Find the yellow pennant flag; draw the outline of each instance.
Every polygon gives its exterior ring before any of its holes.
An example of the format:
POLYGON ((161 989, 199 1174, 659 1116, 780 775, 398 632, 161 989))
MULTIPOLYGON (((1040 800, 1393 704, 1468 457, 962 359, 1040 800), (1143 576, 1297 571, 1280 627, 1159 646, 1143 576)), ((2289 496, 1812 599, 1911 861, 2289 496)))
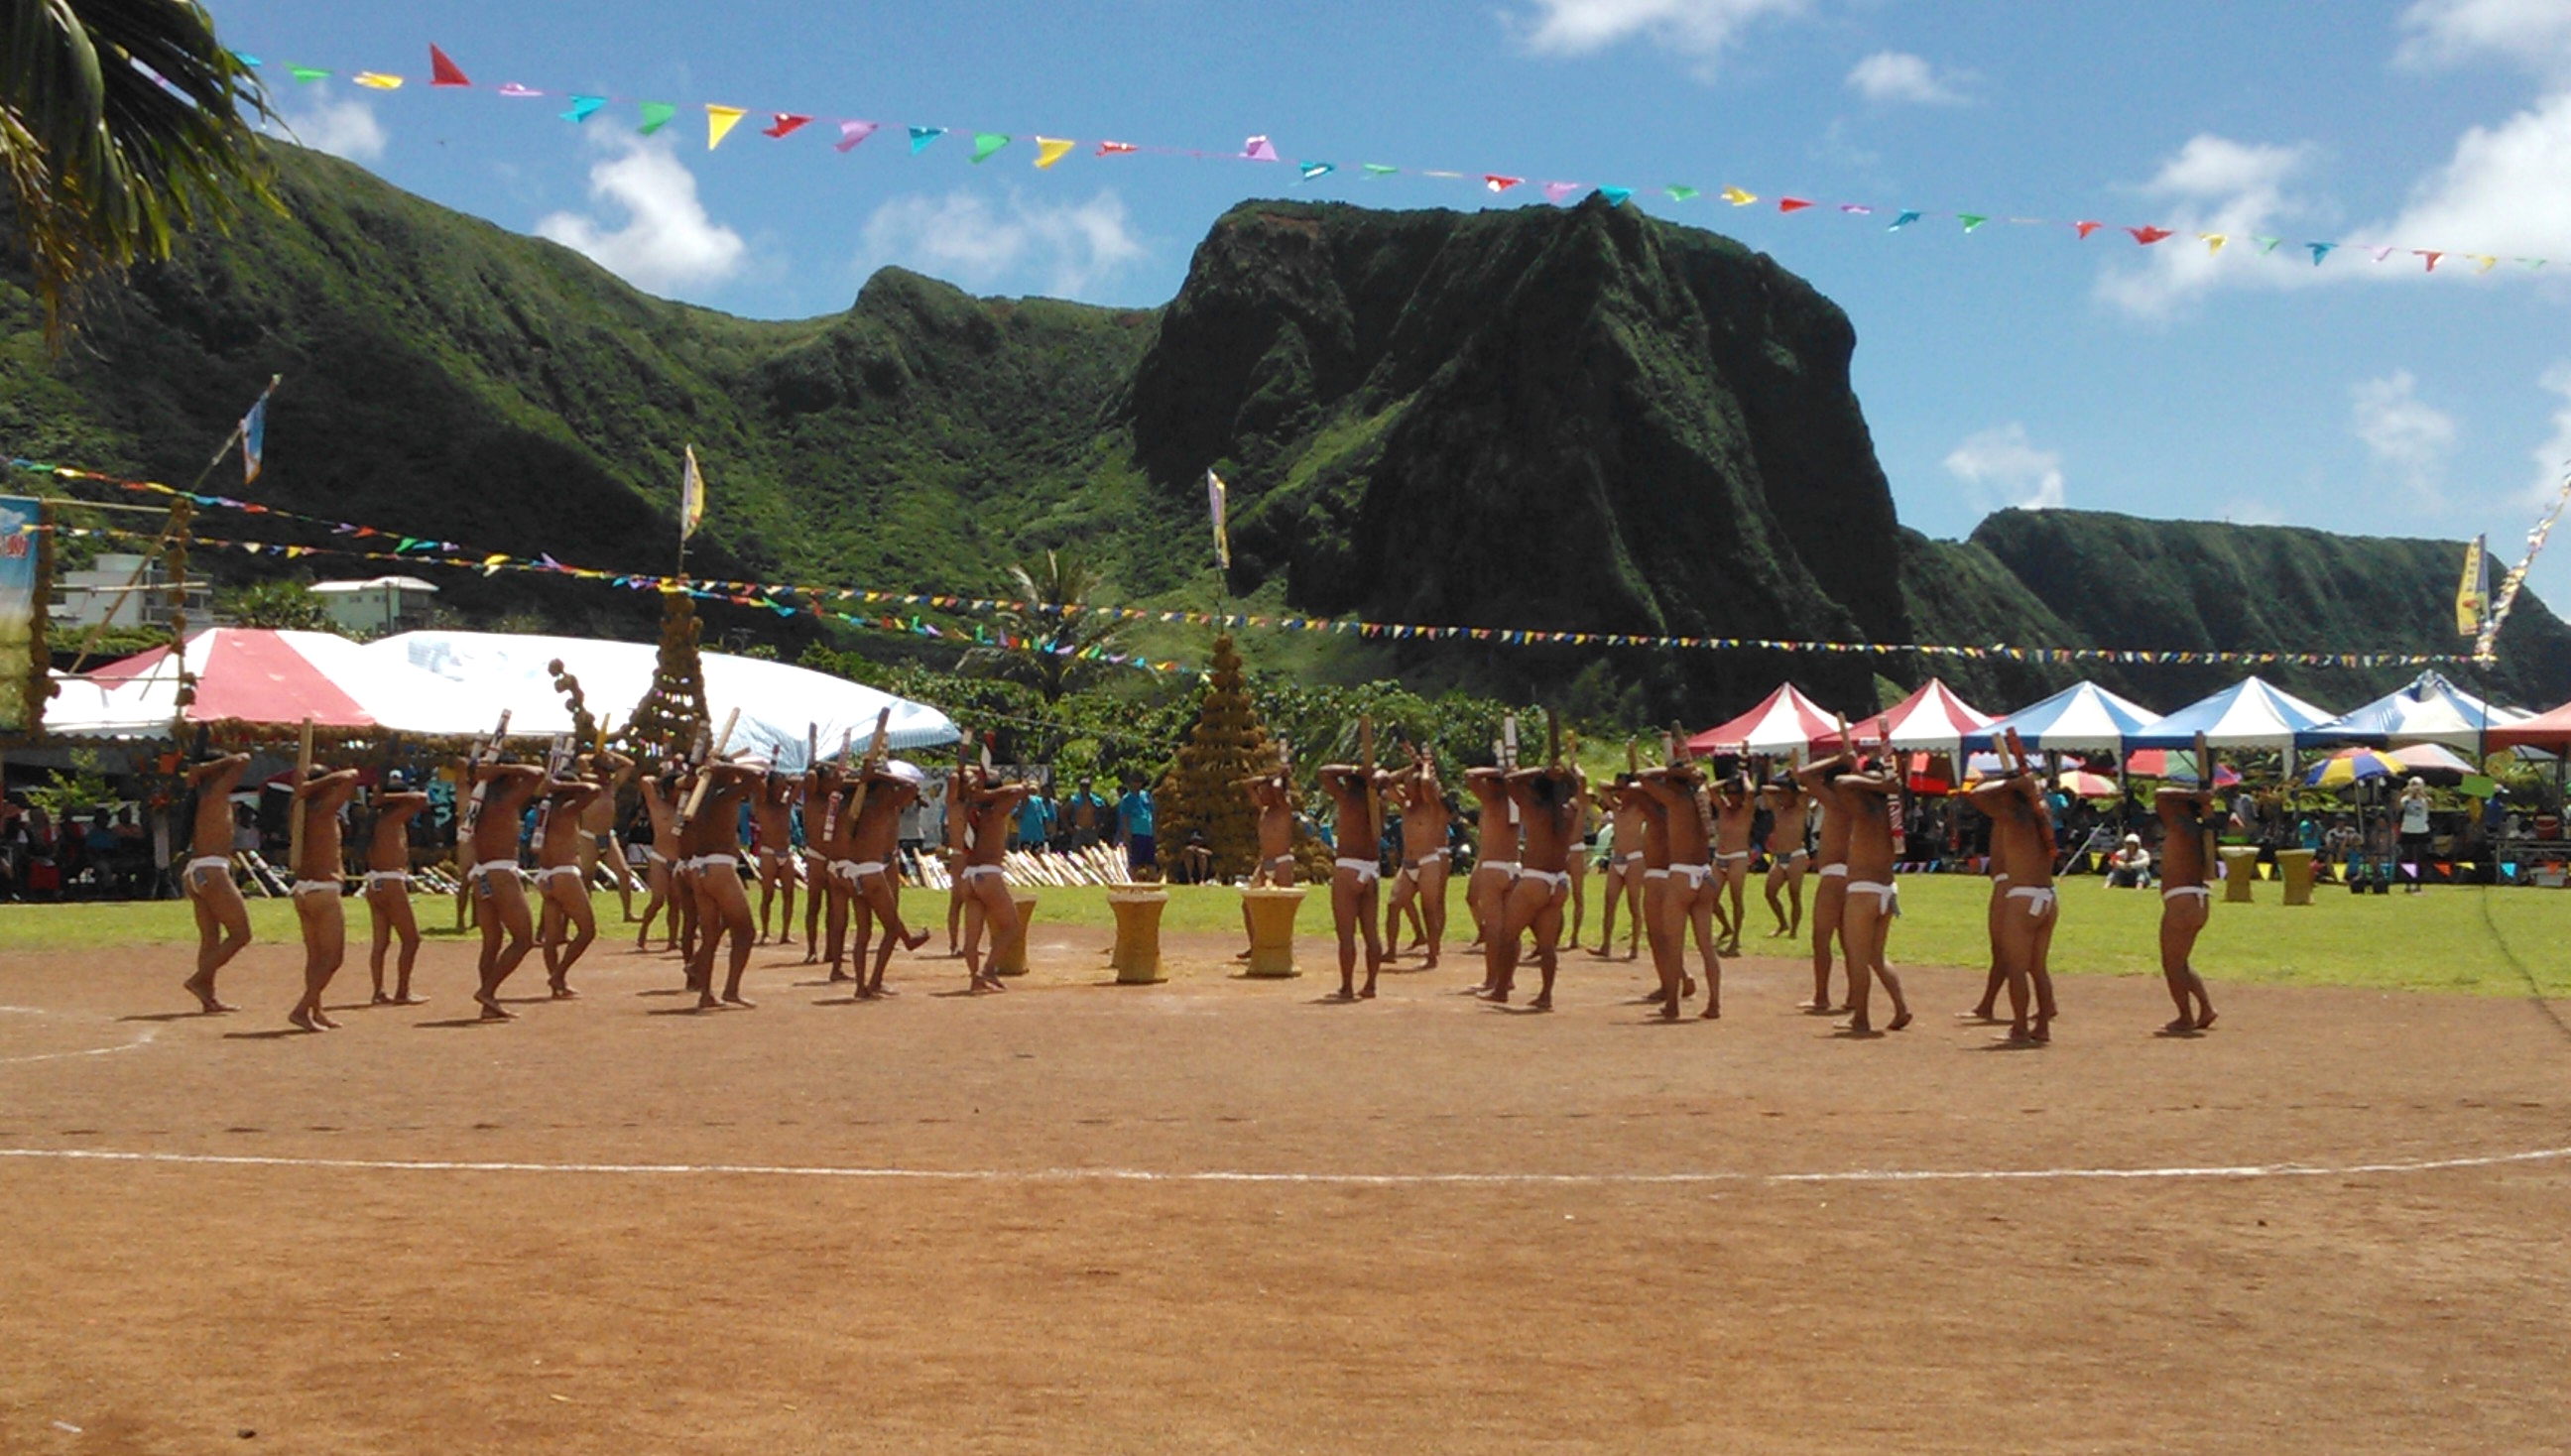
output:
POLYGON ((708 104, 705 109, 708 116, 708 150, 714 150, 747 113, 741 108, 708 104))
POLYGON ((1720 195, 1724 200, 1737 207, 1747 206, 1758 202, 1758 197, 1736 186, 1731 186, 1724 189, 1720 195))
POLYGON ((705 484, 691 444, 685 448, 681 507, 683 544, 691 537, 701 521, 705 511, 705 484))
POLYGON ((403 78, 398 76, 371 72, 360 72, 352 78, 354 84, 378 90, 389 91, 399 89, 403 83, 403 78))
POLYGON ((1078 144, 1072 140, 1044 138, 1040 136, 1036 138, 1037 155, 1033 165, 1038 169, 1048 169, 1070 152, 1078 144))
POLYGON ((2217 233, 2206 233, 2197 235, 2206 243, 2210 254, 2219 253, 2228 241, 2228 235, 2217 233))

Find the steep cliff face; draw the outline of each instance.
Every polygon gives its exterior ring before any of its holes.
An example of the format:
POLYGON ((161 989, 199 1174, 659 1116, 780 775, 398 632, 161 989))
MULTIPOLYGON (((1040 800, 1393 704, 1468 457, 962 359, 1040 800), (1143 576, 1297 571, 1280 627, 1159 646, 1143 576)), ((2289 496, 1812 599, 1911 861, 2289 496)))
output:
MULTIPOLYGON (((1247 591, 1279 575, 1295 607, 1421 621, 1690 635, 1900 638, 1906 634, 1893 506, 1846 374, 1855 336, 1842 312, 1800 280, 1729 241, 1594 202, 1561 212, 1376 214, 1341 206, 1247 204, 1216 224, 1134 377, 1131 416, 1135 455, 1158 492, 1189 493, 1209 465, 1225 470, 1236 504, 1234 588, 1247 591)), ((1709 658, 1679 668, 1716 697, 1742 669, 1776 669, 1709 658)), ((1861 671, 1820 664, 1817 675, 1863 683, 1861 671)))

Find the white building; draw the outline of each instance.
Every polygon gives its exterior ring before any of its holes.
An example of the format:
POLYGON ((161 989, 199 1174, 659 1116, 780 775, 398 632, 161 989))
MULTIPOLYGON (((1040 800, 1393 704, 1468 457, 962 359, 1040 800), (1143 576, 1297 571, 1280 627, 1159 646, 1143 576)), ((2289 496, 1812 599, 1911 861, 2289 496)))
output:
POLYGON ((369 637, 386 636, 424 626, 438 588, 427 581, 405 576, 385 576, 362 581, 317 582, 310 588, 341 632, 369 637))
MULTIPOLYGON (((57 571, 47 616, 54 629, 104 626, 138 628, 166 624, 171 607, 161 559, 133 553, 104 553, 86 570, 57 571)), ((211 619, 213 583, 209 580, 191 579, 185 584, 184 610, 191 622, 202 626, 211 619)))

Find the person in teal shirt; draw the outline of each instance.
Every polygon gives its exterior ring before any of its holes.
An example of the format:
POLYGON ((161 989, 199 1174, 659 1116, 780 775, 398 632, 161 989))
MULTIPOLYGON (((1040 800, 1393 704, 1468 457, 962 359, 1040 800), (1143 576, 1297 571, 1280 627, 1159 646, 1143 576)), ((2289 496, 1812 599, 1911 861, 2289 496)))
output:
POLYGON ((1038 852, 1047 848, 1056 817, 1055 807, 1049 796, 1039 793, 1030 795, 1021 802, 1015 817, 1015 833, 1018 848, 1038 852))
POLYGON ((1128 776, 1124 793, 1117 803, 1118 825, 1126 846, 1129 868, 1136 872, 1157 865, 1154 844, 1154 808, 1151 794, 1141 778, 1128 776))

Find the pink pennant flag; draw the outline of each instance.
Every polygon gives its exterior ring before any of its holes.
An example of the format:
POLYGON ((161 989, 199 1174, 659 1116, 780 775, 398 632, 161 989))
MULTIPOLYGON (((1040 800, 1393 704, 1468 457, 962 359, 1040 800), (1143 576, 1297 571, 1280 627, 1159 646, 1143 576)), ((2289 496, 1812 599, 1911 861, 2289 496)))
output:
POLYGON ((2073 224, 2076 235, 2080 240, 2084 240, 2104 225, 2094 221, 2078 221, 2073 224))
POLYGON ((1521 183, 1524 179, 1486 174, 1481 179, 1488 190, 1495 194, 1501 193, 1521 183))
POLYGON ((544 96, 545 92, 527 87, 518 83, 505 83, 497 88, 497 95, 506 98, 534 98, 544 96))
POLYGON ((1843 214, 1858 216, 1871 216, 1874 210, 1870 206, 1849 204, 1840 204, 1837 209, 1843 214))
POLYGON ((835 152, 846 153, 859 145, 878 129, 878 123, 866 121, 840 121, 839 126, 841 138, 834 146, 835 152))
POLYGON ((1267 135, 1248 137, 1241 155, 1244 160, 1273 163, 1283 161, 1267 135))
POLYGON ((2433 272, 2438 262, 2445 253, 2438 250, 2412 249, 2413 254, 2420 256, 2425 260, 2425 271, 2433 272))
POLYGON ((1572 195, 1582 190, 1583 184, 1564 182, 1550 182, 1543 185, 1543 192, 1549 202, 1559 204, 1572 195))
POLYGON ((1133 144, 1111 141, 1100 142, 1094 155, 1099 157, 1132 154, 1138 150, 1133 144))
POLYGON ((2366 248, 2378 263, 2386 260, 2393 248, 2389 246, 2375 246, 2366 248))
POLYGON ((773 120, 772 125, 762 129, 762 135, 780 139, 812 121, 811 116, 778 113, 772 114, 773 120))
POLYGON ((2125 229, 2140 245, 2150 245, 2173 236, 2170 231, 2150 226, 2138 228, 2129 228, 2125 229))
POLYGON ((1789 197, 1779 199, 1778 207, 1779 213, 1792 213, 1814 206, 1810 201, 1789 197))

